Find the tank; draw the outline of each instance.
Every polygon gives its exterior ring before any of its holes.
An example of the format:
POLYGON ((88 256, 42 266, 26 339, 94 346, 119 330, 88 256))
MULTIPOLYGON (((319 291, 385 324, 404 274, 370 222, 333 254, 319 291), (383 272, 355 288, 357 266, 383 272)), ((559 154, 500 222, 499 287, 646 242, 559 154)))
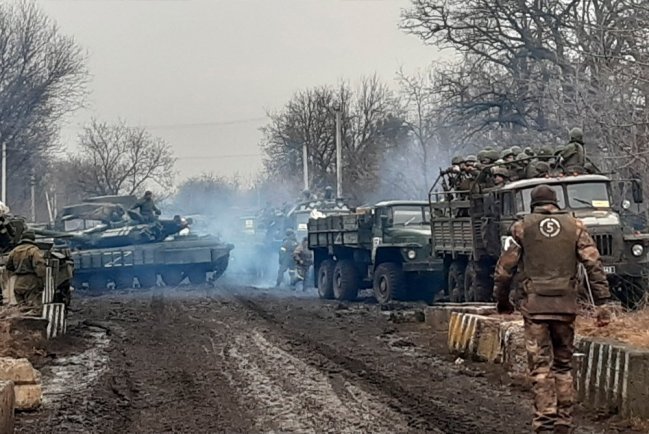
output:
POLYGON ((234 246, 223 242, 215 236, 194 234, 191 230, 191 220, 178 216, 168 219, 161 218, 148 223, 136 212, 128 209, 135 200, 133 196, 106 196, 86 200, 82 203, 66 207, 57 219, 54 229, 36 229, 36 234, 70 248, 75 267, 74 286, 86 286, 93 290, 100 290, 108 288, 133 288, 159 286, 176 286, 186 279, 194 284, 211 283, 220 277, 228 267, 230 253, 234 246))
MULTIPOLYGON (((51 267, 54 286, 54 302, 69 304, 71 296, 71 288, 74 275, 74 262, 69 249, 41 239, 36 242, 37 245, 43 253, 45 259, 51 267)), ((0 235, 0 287, 2 291, 0 294, 0 298, 4 302, 9 302, 6 298, 5 289, 7 288, 10 276, 5 267, 10 252, 18 243, 21 238, 23 232, 27 229, 31 229, 38 230, 34 227, 28 226, 24 218, 16 216, 2 216, 0 219, 7 223, 7 232, 0 235)))

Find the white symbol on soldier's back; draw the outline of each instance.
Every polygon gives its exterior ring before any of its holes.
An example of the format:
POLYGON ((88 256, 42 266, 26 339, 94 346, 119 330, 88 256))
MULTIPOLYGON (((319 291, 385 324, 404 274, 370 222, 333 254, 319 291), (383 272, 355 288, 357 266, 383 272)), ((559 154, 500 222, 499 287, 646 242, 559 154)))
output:
POLYGON ((561 229, 560 223, 557 219, 553 218, 544 218, 539 224, 539 229, 542 235, 548 238, 552 238, 556 236, 560 233, 561 229))

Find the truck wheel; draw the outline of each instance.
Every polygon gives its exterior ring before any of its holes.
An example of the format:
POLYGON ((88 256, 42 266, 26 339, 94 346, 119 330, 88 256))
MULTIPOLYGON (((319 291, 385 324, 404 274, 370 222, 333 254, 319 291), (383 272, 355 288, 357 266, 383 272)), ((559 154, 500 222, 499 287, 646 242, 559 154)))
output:
POLYGON ((467 266, 464 275, 464 286, 465 302, 471 302, 478 301, 476 298, 477 290, 476 286, 478 282, 477 281, 477 274, 475 264, 472 260, 467 266))
POLYGON ((333 281, 334 269, 336 265, 334 261, 330 259, 326 259, 319 264, 318 271, 318 294, 320 298, 325 299, 334 299, 333 281))
POLYGON ((465 269, 465 263, 456 260, 450 265, 448 275, 448 288, 450 296, 452 302, 461 302, 465 301, 464 286, 465 288, 465 277, 464 273, 465 269))
POLYGON ((352 300, 356 299, 358 293, 359 281, 358 274, 354 262, 351 260, 340 260, 334 268, 333 277, 333 288, 334 298, 337 300, 352 300))
POLYGON ((380 304, 385 304, 392 300, 405 300, 405 294, 406 281, 404 273, 400 264, 392 263, 383 263, 378 265, 374 273, 373 288, 375 297, 380 304))

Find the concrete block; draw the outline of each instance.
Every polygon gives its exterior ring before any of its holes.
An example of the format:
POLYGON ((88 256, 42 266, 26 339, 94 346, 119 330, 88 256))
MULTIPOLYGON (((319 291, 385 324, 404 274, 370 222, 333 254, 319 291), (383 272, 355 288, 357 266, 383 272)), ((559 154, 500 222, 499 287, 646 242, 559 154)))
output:
POLYGON ((19 314, 18 315, 1 319, 0 322, 0 356, 19 358, 25 357, 29 358, 45 350, 48 321, 39 317, 23 316, 19 314))
POLYGON ((4 434, 6 433, 10 434, 14 432, 14 415, 15 403, 14 386, 12 382, 8 381, 0 381, 0 433, 4 434))
POLYGON ((11 381, 14 390, 15 400, 15 408, 21 410, 32 410, 38 408, 42 402, 42 390, 40 373, 32 367, 31 363, 26 359, 0 358, 0 381, 11 381))
POLYGON ((429 325, 436 331, 442 331, 447 332, 452 312, 468 313, 478 315, 492 315, 496 313, 496 309, 494 304, 482 303, 441 303, 426 308, 424 313, 425 315, 425 322, 429 325))
POLYGON ((17 359, 6 357, 2 357, 0 360, 0 381, 12 381, 16 384, 29 384, 40 383, 41 379, 40 374, 37 370, 33 368, 30 362, 26 358, 17 359))
POLYGON ((506 370, 514 374, 519 374, 524 375, 528 373, 527 355, 525 342, 524 325, 523 319, 515 321, 507 321, 501 323, 499 329, 501 348, 501 356, 497 361, 503 364, 506 370))
POLYGON ((480 361, 494 361, 499 356, 500 347, 499 320, 484 316, 466 313, 456 312, 452 312, 450 320, 448 334, 448 346, 451 353, 470 359, 480 361))
POLYGON ((43 393, 41 384, 26 384, 22 385, 14 385, 15 403, 15 408, 19 410, 34 410, 40 407, 42 403, 42 395, 43 393))
POLYGON ((575 372, 575 385, 577 393, 577 399, 582 402, 585 407, 606 413, 619 414, 623 417, 649 419, 649 351, 635 348, 627 345, 588 338, 580 338, 577 343, 577 348, 575 372))

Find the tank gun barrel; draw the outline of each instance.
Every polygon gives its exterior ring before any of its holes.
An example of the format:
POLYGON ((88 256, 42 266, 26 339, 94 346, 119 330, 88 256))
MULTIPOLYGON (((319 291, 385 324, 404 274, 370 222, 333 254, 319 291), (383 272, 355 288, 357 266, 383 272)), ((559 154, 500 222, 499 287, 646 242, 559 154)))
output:
POLYGON ((50 238, 62 239, 66 239, 80 241, 85 241, 87 238, 87 236, 81 234, 45 229, 33 229, 34 234, 38 236, 50 238))

